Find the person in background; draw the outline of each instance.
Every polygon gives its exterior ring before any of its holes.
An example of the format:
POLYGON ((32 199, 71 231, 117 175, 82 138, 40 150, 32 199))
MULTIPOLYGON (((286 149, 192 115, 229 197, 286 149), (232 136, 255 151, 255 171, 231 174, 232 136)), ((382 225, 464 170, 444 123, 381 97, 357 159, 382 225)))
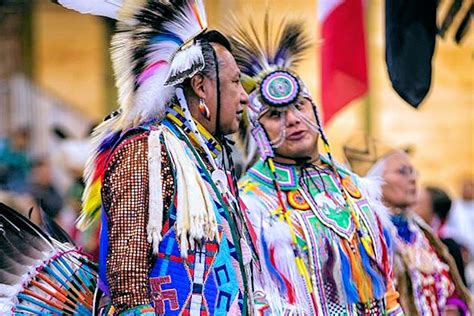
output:
POLYGON ((466 267, 466 280, 472 293, 474 293, 474 235, 473 231, 474 223, 474 177, 465 177, 461 183, 461 198, 454 200, 452 211, 449 214, 446 226, 446 230, 448 235, 459 243, 465 246, 469 253, 467 257, 469 258, 466 267))
POLYGON ((31 159, 28 153, 28 147, 30 139, 30 132, 29 128, 21 127, 14 130, 8 138, 2 139, 0 141, 0 189, 2 190, 20 192, 25 192, 28 184, 28 178, 31 167, 31 159))
POLYGON ((50 163, 47 159, 41 158, 34 161, 32 165, 28 190, 38 206, 41 207, 51 220, 55 220, 61 211, 64 205, 64 200, 55 187, 53 182, 52 171, 50 163))
POLYGON ((431 186, 421 188, 415 205, 414 205, 413 209, 427 224, 431 226, 434 232, 448 248, 449 252, 455 261, 456 265, 465 286, 466 285, 465 268, 463 257, 463 250, 461 245, 447 235, 446 228, 446 224, 452 205, 452 200, 446 192, 440 188, 431 186))
POLYGON ((400 294, 400 302, 405 313, 410 316, 455 315, 468 315, 472 313, 471 297, 460 276, 454 261, 445 245, 436 237, 431 228, 418 216, 413 212, 412 207, 416 203, 417 191, 417 173, 412 164, 408 155, 405 151, 387 146, 367 136, 360 136, 352 139, 344 145, 344 153, 353 171, 362 176, 369 178, 378 178, 383 180, 382 193, 383 202, 388 208, 392 226, 391 232, 394 239, 394 251, 393 258, 397 289, 400 294))

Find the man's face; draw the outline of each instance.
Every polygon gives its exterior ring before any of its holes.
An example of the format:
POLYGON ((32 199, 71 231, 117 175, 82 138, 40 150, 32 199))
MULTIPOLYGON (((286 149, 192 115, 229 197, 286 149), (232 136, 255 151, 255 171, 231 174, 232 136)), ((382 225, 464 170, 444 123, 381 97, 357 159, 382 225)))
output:
POLYGON ((402 151, 397 151, 386 158, 385 168, 383 174, 383 179, 385 183, 382 188, 383 196, 384 201, 390 206, 404 208, 413 205, 416 201, 417 195, 416 184, 417 174, 412 165, 406 153, 402 151))
MULTIPOLYGON (((309 128, 295 113, 294 109, 286 110, 286 126, 283 126, 282 112, 271 110, 268 111, 260 117, 260 122, 263 126, 267 134, 271 141, 277 140, 283 128, 286 128, 286 137, 284 141, 279 147, 275 149, 276 154, 282 157, 292 158, 315 158, 313 157, 317 152, 317 147, 318 133, 309 128)), ((316 120, 312 106, 312 104, 307 98, 302 103, 296 106, 297 109, 315 125, 317 125, 316 120)))
MULTIPOLYGON (((234 58, 229 51, 220 45, 213 44, 219 63, 220 95, 221 105, 219 123, 221 133, 225 135, 233 133, 238 130, 243 111, 243 107, 248 103, 248 96, 243 87, 240 80, 240 71, 234 58)), ((206 103, 211 113, 211 121, 215 123, 217 112, 217 100, 216 81, 207 78, 206 82, 208 94, 206 97, 206 103)))

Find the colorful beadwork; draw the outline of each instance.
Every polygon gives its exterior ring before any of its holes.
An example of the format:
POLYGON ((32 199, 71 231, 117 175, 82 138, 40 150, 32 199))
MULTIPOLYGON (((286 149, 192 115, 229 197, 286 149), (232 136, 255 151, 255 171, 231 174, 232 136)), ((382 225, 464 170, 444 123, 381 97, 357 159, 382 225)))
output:
POLYGON ((412 292, 408 294, 413 302, 419 315, 425 316, 438 314, 438 311, 444 309, 449 298, 453 296, 456 297, 455 290, 456 290, 448 264, 439 257, 430 241, 429 237, 425 235, 418 222, 410 215, 402 214, 396 216, 392 216, 392 221, 397 229, 398 234, 395 238, 396 254, 404 263, 408 269, 397 271, 400 278, 402 271, 409 276, 411 285, 412 292), (411 238, 403 238, 404 232, 411 238))
POLYGON ((283 107, 294 103, 297 99, 301 90, 300 85, 297 78, 288 72, 286 71, 275 71, 264 77, 261 83, 260 88, 260 93, 262 98, 265 103, 271 106, 278 107, 283 107))
POLYGON ((342 184, 346 190, 349 194, 351 196, 356 199, 360 199, 361 197, 361 193, 360 191, 351 179, 351 178, 347 176, 342 179, 342 184))
POLYGON ((273 149, 268 141, 266 141, 266 135, 264 130, 262 126, 258 125, 259 126, 253 129, 252 130, 252 134, 257 144, 258 150, 260 155, 263 159, 267 159, 269 157, 273 157, 274 155, 273 149))
POLYGON ((287 194, 288 201, 291 206, 296 209, 301 210, 307 210, 311 207, 309 205, 301 194, 297 191, 288 191, 287 194))
MULTIPOLYGON (((266 294, 267 306, 271 313, 277 314, 344 315, 368 315, 381 312, 390 316, 400 312, 400 306, 384 306, 382 301, 385 294, 394 290, 385 286, 389 277, 389 270, 375 270, 373 266, 384 267, 383 262, 387 252, 386 244, 380 234, 380 227, 369 204, 363 196, 353 202, 351 211, 342 196, 342 187, 332 169, 317 170, 301 172, 296 166, 264 162, 260 160, 251 168, 240 182, 241 197, 247 206, 249 219, 259 234, 261 248, 266 248, 259 253, 265 272, 257 277, 264 283, 263 288, 257 289, 256 296, 261 291, 266 294), (351 212, 355 212, 359 221, 360 229, 356 230, 351 212), (280 190, 275 190, 275 184, 269 181, 272 172, 278 180, 277 185, 280 190), (309 279, 300 271, 309 272, 309 279), (283 200, 276 192, 283 192, 283 200), (290 187, 289 181, 295 185, 290 187)), ((345 170, 338 168, 341 177, 352 176, 351 182, 356 186, 357 178, 345 170)), ((261 308, 262 302, 256 304, 261 308)))
MULTIPOLYGON (((144 288, 146 301, 151 301, 156 314, 175 315, 203 315, 246 314, 248 307, 246 269, 243 264, 241 244, 243 239, 238 235, 236 219, 231 215, 235 212, 213 183, 211 174, 206 165, 206 160, 201 155, 202 149, 194 147, 195 142, 177 108, 169 108, 166 119, 159 123, 186 147, 185 154, 189 156, 192 167, 196 169, 204 184, 204 188, 209 196, 211 209, 215 213, 219 236, 219 241, 205 241, 200 245, 188 250, 186 258, 181 257, 180 238, 176 232, 178 197, 176 191, 171 204, 166 206, 163 221, 162 237, 156 258, 148 256, 143 261, 143 270, 138 271, 147 279, 142 283, 149 283, 149 289, 144 288), (147 264, 149 259, 153 259, 151 267, 147 264)), ((110 225, 102 225, 101 248, 105 250, 100 262, 101 267, 104 272, 107 266, 115 264, 115 260, 107 260, 107 247, 121 242, 111 237, 107 230, 110 225)), ((211 135, 203 133, 206 145, 212 154, 218 156, 221 147, 211 135)), ((138 138, 146 141, 149 127, 141 126, 138 130, 138 135, 134 136, 132 143, 138 145, 138 138)), ((139 218, 142 224, 145 219, 140 210, 147 209, 143 204, 134 206, 134 219, 139 218)), ((126 200, 136 204, 140 201, 147 201, 147 197, 139 198, 135 197, 126 200)), ((111 185, 104 187, 104 201, 109 201, 110 197, 107 193, 111 185)), ((147 172, 140 169, 141 176, 132 178, 143 180, 147 172)), ((166 141, 162 147, 164 152, 170 152, 166 141)), ((135 157, 134 152, 128 152, 130 157, 121 157, 126 160, 135 157)), ((176 174, 171 170, 170 178, 177 182, 176 174)), ((169 160, 164 166, 162 171, 171 166, 169 160)), ((119 312, 123 311, 123 307, 131 304, 125 303, 120 307, 119 312)), ((107 217, 103 215, 103 223, 108 223, 107 217)), ((146 152, 140 154, 140 159, 147 156, 146 152)), ((103 205, 106 209, 115 202, 111 200, 111 204, 103 205)), ((150 251, 142 250, 144 255, 150 251)), ((103 214, 111 213, 106 210, 103 214)), ((147 240, 140 235, 140 239, 147 240)), ((138 273, 134 269, 132 273, 138 273)))

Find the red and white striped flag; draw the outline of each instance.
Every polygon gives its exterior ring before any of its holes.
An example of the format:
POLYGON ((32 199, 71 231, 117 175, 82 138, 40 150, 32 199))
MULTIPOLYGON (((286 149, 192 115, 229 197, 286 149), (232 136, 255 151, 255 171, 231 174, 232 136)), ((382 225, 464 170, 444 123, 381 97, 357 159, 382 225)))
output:
POLYGON ((321 26, 322 43, 321 52, 321 82, 322 106, 324 114, 324 121, 328 122, 335 114, 351 101, 364 95, 368 89, 364 17, 364 13, 362 0, 318 0, 318 15, 321 26))

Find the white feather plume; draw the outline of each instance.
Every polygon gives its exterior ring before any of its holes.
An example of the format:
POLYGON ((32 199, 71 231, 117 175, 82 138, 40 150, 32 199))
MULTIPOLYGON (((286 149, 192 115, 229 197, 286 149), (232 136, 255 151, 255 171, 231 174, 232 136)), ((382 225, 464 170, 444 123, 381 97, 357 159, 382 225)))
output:
POLYGON ((180 50, 174 55, 165 84, 167 86, 173 86, 182 83, 186 78, 194 76, 195 74, 203 69, 205 65, 201 46, 199 44, 195 44, 183 50, 180 50))
POLYGON ((154 75, 144 82, 138 89, 136 94, 134 107, 127 115, 125 119, 127 123, 133 122, 133 127, 144 121, 153 118, 159 118, 164 117, 167 106, 174 95, 174 88, 172 87, 163 87, 163 80, 169 67, 165 66, 157 70, 154 75), (160 86, 164 88, 161 89, 155 89, 160 86))
POLYGON ((159 244, 162 238, 161 234, 164 208, 162 191, 161 166, 161 152, 162 148, 160 139, 162 132, 161 128, 157 130, 152 130, 148 138, 148 158, 149 180, 149 215, 147 227, 147 241, 152 244, 152 249, 154 254, 158 254, 159 244))
POLYGON ((308 304, 307 290, 303 278, 300 274, 298 269, 292 244, 291 232, 289 227, 285 222, 280 221, 268 226, 264 231, 265 238, 268 244, 268 246, 274 249, 275 264, 279 272, 283 274, 287 280, 291 280, 295 295, 296 302, 294 307, 281 304, 288 310, 292 310, 298 315, 308 314, 311 309, 308 304))
POLYGON ((182 258, 186 258, 188 249, 194 247, 196 242, 200 242, 203 240, 218 240, 218 233, 217 222, 214 209, 209 194, 208 189, 204 183, 201 176, 186 152, 184 146, 176 136, 166 129, 163 129, 163 135, 174 167, 176 171, 177 193, 177 212, 176 227, 177 235, 180 241, 180 250, 182 258))
POLYGON ((73 10, 83 14, 88 14, 107 17, 117 20, 118 18, 118 11, 119 11, 124 0, 58 0, 58 3, 65 7, 65 8, 73 10))
POLYGON ((133 57, 133 53, 128 44, 132 41, 133 34, 130 32, 121 32, 114 35, 112 39, 112 47, 111 52, 116 81, 116 85, 118 89, 118 98, 120 106, 122 110, 131 108, 133 106, 134 82, 135 79, 132 70, 135 63, 133 57))

